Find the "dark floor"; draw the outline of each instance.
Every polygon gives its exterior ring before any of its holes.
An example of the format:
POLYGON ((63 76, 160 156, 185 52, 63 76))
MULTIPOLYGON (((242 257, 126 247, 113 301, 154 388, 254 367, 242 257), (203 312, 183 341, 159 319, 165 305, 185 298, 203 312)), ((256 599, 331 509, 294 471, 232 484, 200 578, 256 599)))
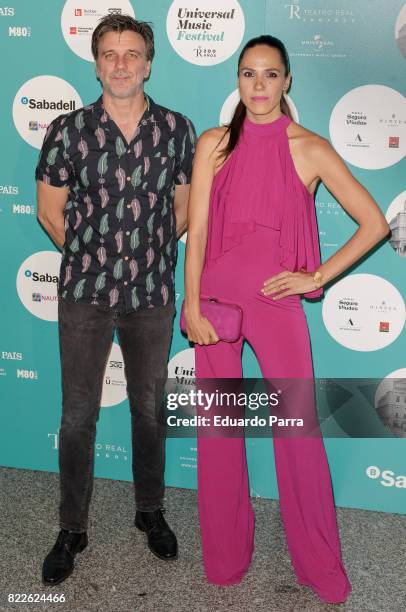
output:
POLYGON ((297 586, 290 564, 279 514, 279 502, 260 499, 253 499, 256 516, 256 547, 251 568, 240 585, 229 587, 216 587, 205 582, 201 558, 195 491, 171 488, 167 490, 166 504, 168 521, 177 533, 180 549, 179 560, 170 562, 160 561, 151 554, 145 545, 145 536, 133 526, 134 507, 132 485, 127 482, 96 479, 89 530, 89 547, 76 558, 75 572, 66 582, 55 588, 43 587, 40 577, 42 560, 57 536, 58 474, 0 468, 1 514, 0 541, 0 610, 64 610, 84 612, 171 611, 217 611, 294 612, 333 610, 364 612, 405 612, 406 605, 406 516, 347 509, 337 509, 344 561, 354 589, 347 602, 340 606, 322 604, 309 588, 297 586), (65 595, 66 603, 8 603, 8 593, 65 595))

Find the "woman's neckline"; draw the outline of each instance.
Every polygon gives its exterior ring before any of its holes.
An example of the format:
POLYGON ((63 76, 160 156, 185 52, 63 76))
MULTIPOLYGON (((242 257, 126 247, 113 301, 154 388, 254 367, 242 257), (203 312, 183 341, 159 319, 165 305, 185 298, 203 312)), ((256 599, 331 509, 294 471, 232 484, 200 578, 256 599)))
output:
POLYGON ((260 134, 268 135, 284 131, 291 120, 287 115, 281 114, 278 118, 268 123, 256 123, 252 121, 246 116, 244 120, 244 131, 255 134, 260 134))

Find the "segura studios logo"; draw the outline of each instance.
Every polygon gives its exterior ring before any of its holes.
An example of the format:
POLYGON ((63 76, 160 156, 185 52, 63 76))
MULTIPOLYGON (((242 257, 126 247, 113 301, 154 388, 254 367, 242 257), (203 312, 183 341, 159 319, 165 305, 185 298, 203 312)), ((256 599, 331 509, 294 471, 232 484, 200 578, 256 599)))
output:
POLYGON ((61 255, 55 251, 42 251, 30 255, 21 265, 18 271, 16 281, 17 293, 23 306, 32 314, 41 319, 48 321, 57 321, 58 315, 58 297, 57 292, 61 255))
POLYGON ((175 51, 185 60, 196 65, 209 66, 223 62, 233 55, 240 45, 245 31, 245 23, 244 14, 238 0, 205 0, 199 3, 192 0, 173 0, 168 12, 166 26, 168 38, 175 51))
POLYGON ((348 162, 358 167, 366 169, 380 169, 389 167, 399 162, 404 156, 406 152, 406 115, 404 97, 400 92, 386 86, 374 84, 360 86, 347 92, 336 104, 331 114, 329 127, 331 140, 338 153, 348 162))
POLYGON ((385 279, 376 275, 366 274, 352 274, 342 279, 329 289, 324 300, 322 312, 323 320, 327 330, 336 341, 347 348, 358 351, 374 351, 388 346, 395 341, 402 331, 405 323, 405 305, 402 297, 397 288, 385 279))
POLYGON ((73 111, 82 106, 82 101, 75 89, 66 81, 58 77, 45 75, 32 78, 22 85, 15 95, 12 112, 15 126, 21 137, 29 144, 37 149, 41 148, 47 127, 59 115, 73 111))
POLYGON ((127 14, 135 18, 134 8, 129 0, 66 0, 63 7, 61 15, 61 27, 63 36, 71 51, 83 59, 92 62, 93 58, 91 51, 91 37, 95 28, 102 17, 109 14, 127 14))

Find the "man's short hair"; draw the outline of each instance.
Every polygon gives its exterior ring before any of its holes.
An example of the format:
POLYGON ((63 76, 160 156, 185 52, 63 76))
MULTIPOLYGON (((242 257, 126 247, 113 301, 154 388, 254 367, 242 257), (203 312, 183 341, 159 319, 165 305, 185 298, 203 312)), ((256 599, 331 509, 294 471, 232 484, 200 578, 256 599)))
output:
POLYGON ((146 56, 148 61, 152 61, 155 53, 154 44, 154 37, 152 29, 148 22, 138 21, 129 15, 114 13, 103 17, 93 32, 91 43, 91 48, 94 59, 97 60, 98 56, 98 47, 101 37, 108 32, 116 32, 120 33, 124 31, 132 31, 142 36, 146 46, 146 56))

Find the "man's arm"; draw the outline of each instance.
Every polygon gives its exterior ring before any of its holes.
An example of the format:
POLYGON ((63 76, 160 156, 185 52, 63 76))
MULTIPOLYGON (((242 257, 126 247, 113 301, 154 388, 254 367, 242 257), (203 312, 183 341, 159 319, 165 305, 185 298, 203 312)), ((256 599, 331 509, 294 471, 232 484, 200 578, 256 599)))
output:
POLYGON ((37 185, 38 220, 57 246, 62 249, 65 242, 64 215, 64 209, 68 198, 69 190, 67 187, 55 187, 38 180, 37 185))
POLYGON ((178 239, 186 231, 187 227, 187 216, 189 196, 189 192, 190 184, 183 184, 181 185, 176 185, 175 189, 174 204, 174 208, 176 219, 176 234, 178 239))

